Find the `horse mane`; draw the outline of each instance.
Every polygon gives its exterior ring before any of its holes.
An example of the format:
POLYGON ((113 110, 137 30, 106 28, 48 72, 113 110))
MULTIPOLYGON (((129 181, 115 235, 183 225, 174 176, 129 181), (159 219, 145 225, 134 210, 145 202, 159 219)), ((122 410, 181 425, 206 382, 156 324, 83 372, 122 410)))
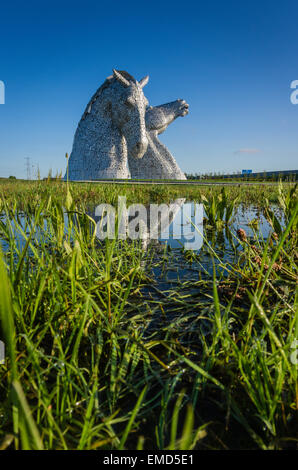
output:
MULTIPOLYGON (((103 91, 103 90, 107 89, 110 85, 116 81, 116 78, 112 75, 108 77, 107 77, 103 84, 100 86, 91 98, 87 105, 83 114, 81 120, 84 120, 91 112, 93 103, 96 101, 103 91)), ((126 71, 119 71, 126 79, 133 82, 134 83, 136 83, 136 79, 126 71)))

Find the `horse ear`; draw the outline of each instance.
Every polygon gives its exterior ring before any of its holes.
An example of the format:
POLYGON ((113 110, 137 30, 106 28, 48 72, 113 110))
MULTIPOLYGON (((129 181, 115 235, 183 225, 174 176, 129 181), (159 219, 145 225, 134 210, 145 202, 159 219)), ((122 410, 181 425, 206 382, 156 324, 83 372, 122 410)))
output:
POLYGON ((130 84, 128 80, 118 71, 117 72, 114 68, 113 71, 114 76, 123 86, 128 87, 130 86, 130 84))
POLYGON ((139 82, 139 84, 141 87, 142 88, 148 83, 149 79, 149 75, 145 76, 147 77, 142 78, 139 82))

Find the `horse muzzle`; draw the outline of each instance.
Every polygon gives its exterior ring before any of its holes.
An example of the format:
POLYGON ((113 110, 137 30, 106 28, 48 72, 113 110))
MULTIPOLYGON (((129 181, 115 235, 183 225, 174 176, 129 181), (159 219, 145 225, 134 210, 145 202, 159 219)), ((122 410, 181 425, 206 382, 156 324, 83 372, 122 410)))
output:
POLYGON ((148 141, 147 139, 145 140, 144 138, 144 140, 137 142, 134 146, 131 151, 131 155, 135 158, 142 158, 146 151, 148 146, 148 141))

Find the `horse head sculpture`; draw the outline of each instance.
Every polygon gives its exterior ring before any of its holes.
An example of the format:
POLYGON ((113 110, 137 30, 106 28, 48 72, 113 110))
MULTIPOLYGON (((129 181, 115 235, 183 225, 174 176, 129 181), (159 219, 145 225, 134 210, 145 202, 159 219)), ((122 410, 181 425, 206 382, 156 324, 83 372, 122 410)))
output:
POLYGON ((72 152, 69 161, 69 179, 74 180, 113 178, 129 178, 127 159, 128 154, 134 158, 141 158, 147 150, 148 143, 145 120, 145 113, 148 102, 143 93, 143 88, 149 80, 148 76, 138 82, 131 75, 124 71, 113 70, 113 75, 107 78, 90 100, 80 121, 75 135, 72 152))
POLYGON ((113 70, 116 81, 114 84, 115 94, 111 102, 112 119, 115 124, 122 133, 126 140, 127 148, 127 152, 135 158, 141 158, 147 150, 148 142, 145 121, 145 113, 148 102, 143 93, 143 88, 149 80, 148 76, 138 82, 126 72, 113 70))
POLYGON ((178 116, 185 116, 188 112, 188 104, 183 100, 179 100, 156 107, 149 107, 148 102, 143 92, 143 87, 148 83, 149 77, 147 76, 138 82, 135 78, 125 71, 113 70, 113 75, 107 78, 90 100, 76 130, 73 146, 69 161, 69 180, 78 180, 123 179, 130 178, 163 179, 175 179, 182 180, 186 178, 169 151, 159 140, 159 136, 178 116))

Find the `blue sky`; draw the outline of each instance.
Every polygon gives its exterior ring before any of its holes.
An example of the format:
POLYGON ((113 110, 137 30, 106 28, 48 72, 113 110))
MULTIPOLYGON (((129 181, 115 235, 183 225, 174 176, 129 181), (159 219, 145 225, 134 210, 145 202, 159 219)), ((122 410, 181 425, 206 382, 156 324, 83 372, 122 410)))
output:
POLYGON ((0 176, 26 177, 25 157, 30 157, 34 172, 38 164, 43 177, 51 167, 54 173, 65 169, 65 151, 70 153, 75 129, 88 100, 114 68, 127 71, 139 79, 149 73, 150 80, 144 91, 151 105, 159 105, 182 97, 191 105, 189 115, 174 122, 161 137, 185 172, 231 172, 249 168, 255 171, 289 169, 297 169, 298 153, 298 106, 290 103, 291 82, 298 79, 298 5, 296 1, 275 2, 262 0, 246 2, 232 1, 128 1, 54 1, 48 2, 20 1, 0 2, 0 78, 6 85, 6 103, 0 106, 0 176))

